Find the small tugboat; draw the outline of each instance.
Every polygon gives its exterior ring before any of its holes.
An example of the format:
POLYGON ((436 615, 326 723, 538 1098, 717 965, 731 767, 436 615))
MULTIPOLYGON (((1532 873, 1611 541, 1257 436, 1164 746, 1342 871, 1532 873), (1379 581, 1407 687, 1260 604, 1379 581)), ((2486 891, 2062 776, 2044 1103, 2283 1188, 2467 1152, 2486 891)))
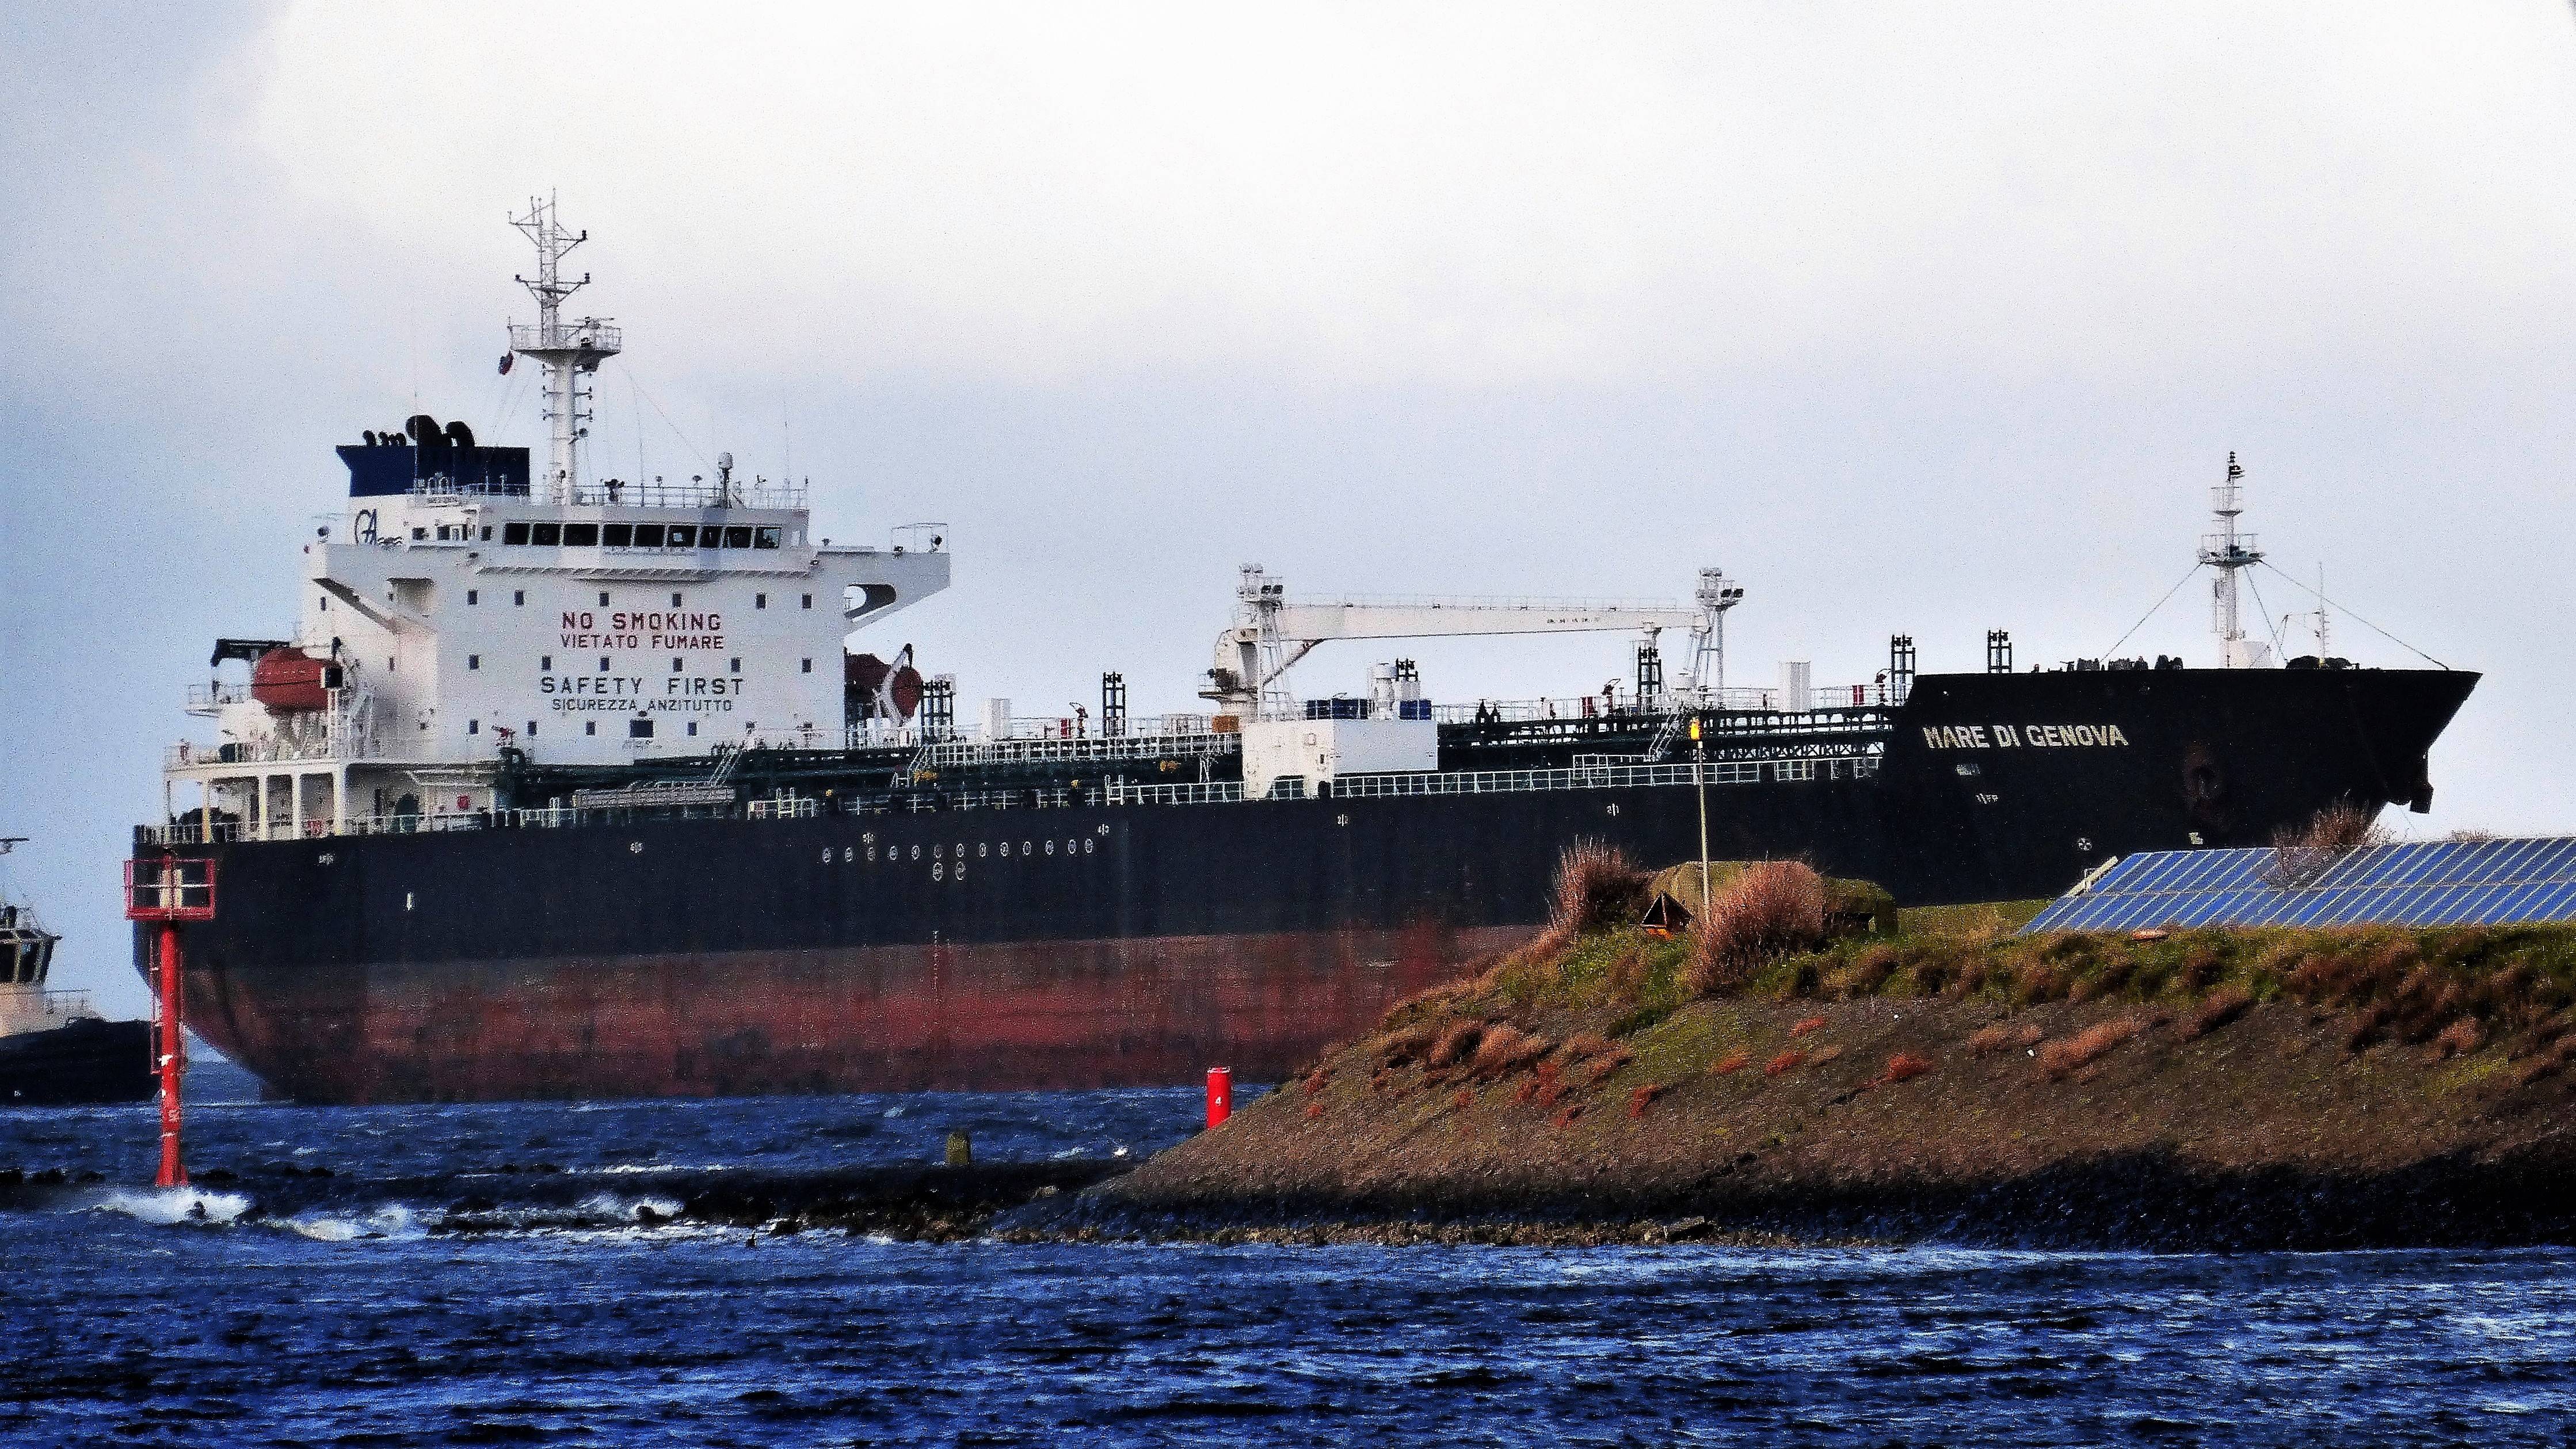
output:
MULTIPOLYGON (((45 989, 58 937, 43 930, 29 908, 0 896, 0 1107, 132 1102, 148 1099, 155 1089, 150 1022, 108 1021, 89 1006, 86 993, 45 989)), ((0 838, 0 854, 7 853, 24 838, 0 838)))

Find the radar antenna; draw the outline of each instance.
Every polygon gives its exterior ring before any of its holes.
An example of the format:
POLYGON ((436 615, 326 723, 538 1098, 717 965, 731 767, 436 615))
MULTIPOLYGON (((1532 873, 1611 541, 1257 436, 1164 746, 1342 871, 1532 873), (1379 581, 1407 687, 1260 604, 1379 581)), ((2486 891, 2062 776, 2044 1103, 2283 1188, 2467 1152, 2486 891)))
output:
POLYGON ((2265 559, 2253 535, 2239 532, 2238 517, 2243 511, 2241 480, 2245 473, 2232 450, 2228 457, 2226 481, 2212 487, 2212 504, 2219 531, 2203 537, 2199 562, 2218 571, 2213 583, 2213 627, 2221 642, 2221 663, 2224 668, 2258 668, 2271 664, 2269 644, 2246 638, 2240 618, 2237 573, 2265 559))
POLYGON ((538 361, 545 371, 545 415, 550 427, 549 469, 544 489, 535 492, 535 501, 574 503, 579 477, 579 443, 587 432, 595 388, 584 385, 583 376, 595 373, 601 360, 621 352, 621 330, 602 319, 587 316, 567 324, 561 317, 562 303, 591 280, 587 271, 574 281, 560 267, 564 256, 587 239, 586 230, 574 235, 561 225, 554 197, 530 200, 527 216, 511 218, 511 224, 529 237, 538 253, 537 277, 515 277, 536 299, 541 313, 536 326, 510 325, 511 351, 538 361))

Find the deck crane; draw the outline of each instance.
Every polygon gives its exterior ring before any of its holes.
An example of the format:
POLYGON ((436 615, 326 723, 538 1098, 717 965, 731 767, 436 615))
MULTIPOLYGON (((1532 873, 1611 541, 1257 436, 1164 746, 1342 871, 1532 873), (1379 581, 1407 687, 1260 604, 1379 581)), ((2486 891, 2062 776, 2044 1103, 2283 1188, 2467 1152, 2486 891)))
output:
POLYGON ((1289 599, 1284 582, 1256 563, 1240 566, 1235 622, 1219 635, 1204 697, 1246 718, 1286 718, 1294 703, 1283 682, 1287 671, 1322 642, 1334 640, 1635 631, 1650 645, 1666 629, 1688 630, 1692 641, 1692 661, 1663 705, 1671 709, 1711 699, 1723 682, 1723 618, 1742 599, 1744 589, 1716 568, 1702 568, 1691 604, 1513 598, 1289 599))

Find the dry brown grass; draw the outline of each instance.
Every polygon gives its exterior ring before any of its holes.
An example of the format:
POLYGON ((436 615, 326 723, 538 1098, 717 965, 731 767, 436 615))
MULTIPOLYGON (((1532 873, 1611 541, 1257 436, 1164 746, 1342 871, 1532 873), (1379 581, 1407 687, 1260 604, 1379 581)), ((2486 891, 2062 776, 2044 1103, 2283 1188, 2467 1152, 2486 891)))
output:
POLYGON ((1594 839, 1581 839, 1560 853, 1549 923, 1524 952, 1530 956, 1558 955, 1585 933, 1630 923, 1644 909, 1643 893, 1651 875, 1637 867, 1624 851, 1594 839))
POLYGON ((1319 1094, 1329 1082, 1331 1074, 1328 1068, 1319 1065, 1307 1074, 1301 1081, 1301 1089, 1306 1097, 1311 1098, 1319 1094))
POLYGON ((1481 1079, 1496 1079, 1528 1066, 1549 1054, 1555 1044, 1544 1037, 1525 1032, 1507 1023, 1498 1023, 1486 1028, 1469 1063, 1471 1074, 1481 1079))
POLYGON ((1879 1080, 1888 1083, 1897 1083, 1930 1073, 1936 1069, 1933 1062, 1921 1056, 1900 1052, 1890 1057, 1879 1080))
POLYGON ((1486 1023, 1475 1020, 1465 1020, 1452 1023, 1442 1031, 1429 1049, 1426 1060, 1428 1066, 1435 1070, 1448 1068, 1471 1059, 1481 1043, 1487 1029, 1486 1023))
POLYGON ((1589 1084, 1597 1085, 1634 1059, 1633 1053, 1622 1046, 1607 1054, 1592 1058, 1588 1079, 1589 1084))
POLYGON ((1823 1029, 1828 1025, 1827 1019, 1822 1017, 1809 1017, 1799 1021, 1792 1026, 1789 1034, 1792 1040, 1823 1029))
POLYGON ((1632 1119, 1645 1117, 1648 1107, 1668 1089, 1661 1085, 1650 1084, 1637 1087, 1630 1095, 1628 1103, 1628 1114, 1632 1119))
POLYGON ((2045 1034, 2036 1026, 1998 1022, 1979 1029, 1968 1038, 1967 1046, 1972 1055, 1981 1057, 2000 1052, 2022 1050, 2035 1046, 2045 1034))
POLYGON ((1729 1075, 1744 1068, 1750 1064, 1749 1054, 1739 1051, 1730 1054, 1713 1064, 1709 1070, 1712 1075, 1729 1075))
POLYGON ((2473 1054, 2485 1045, 2487 1038, 2485 1027, 2477 1018, 2464 1016, 2453 1021, 2433 1038, 2437 1053, 2442 1058, 2473 1054))
POLYGON ((2139 1035, 2144 1025, 2138 1019, 2124 1017, 2098 1023, 2069 1037, 2045 1043, 2038 1049, 2038 1062, 2041 1070, 2052 1080, 2060 1080, 2139 1035))
POLYGON ((1582 1031, 1570 1035, 1559 1049, 1562 1057, 1569 1063, 1577 1063, 1591 1058, 1613 1054, 1621 1050, 1618 1045, 1598 1032, 1582 1031))
POLYGON ((1740 989, 1758 967, 1784 956, 1817 948, 1826 938, 1827 891, 1823 879, 1810 867, 1795 861, 1766 861, 1746 867, 1715 898, 1691 928, 1686 983, 1693 995, 1703 996, 1740 989))
POLYGON ((2263 882, 2278 888, 2301 886, 2315 879, 2336 861, 2362 846, 2385 844, 2393 837, 2377 823, 2378 807, 2366 809, 2350 802, 2341 802, 2321 810, 2302 825, 2282 828, 2272 838, 2272 856, 2259 873, 2263 882))
POLYGON ((1817 1050, 1808 1057, 1807 1066, 1820 1066, 1838 1059, 1844 1054, 1845 1049, 1839 1045, 1831 1045, 1817 1050))
POLYGON ((1823 980, 1823 987, 1837 997, 1846 998, 1869 995, 1879 990, 1894 972, 1901 959, 1893 948, 1880 944, 1863 948, 1848 965, 1827 974, 1823 980))
POLYGON ((1765 1076, 1776 1077, 1794 1070, 1807 1061, 1807 1055, 1804 1051, 1792 1049, 1782 1052, 1766 1063, 1764 1070, 1765 1076))
POLYGON ((1373 1046, 1382 1070, 1404 1066, 1422 1059, 1438 1039, 1438 1032, 1426 1025, 1383 1033, 1376 1040, 1373 1046))
POLYGON ((2202 999, 2180 1033, 2183 1040, 2193 1040, 2220 1029, 2244 1014, 2254 1003, 2253 993, 2242 985, 2231 983, 2212 988, 2202 999))

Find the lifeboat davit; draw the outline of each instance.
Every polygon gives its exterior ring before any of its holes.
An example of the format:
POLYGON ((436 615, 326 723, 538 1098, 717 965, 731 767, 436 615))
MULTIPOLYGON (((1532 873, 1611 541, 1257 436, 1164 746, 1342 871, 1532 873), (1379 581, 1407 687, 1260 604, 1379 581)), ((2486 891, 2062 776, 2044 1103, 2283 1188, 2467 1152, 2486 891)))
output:
POLYGON ((342 687, 343 670, 335 661, 315 658, 298 648, 276 648, 261 655, 252 666, 251 697, 273 713, 318 712, 329 706, 329 692, 342 687))

